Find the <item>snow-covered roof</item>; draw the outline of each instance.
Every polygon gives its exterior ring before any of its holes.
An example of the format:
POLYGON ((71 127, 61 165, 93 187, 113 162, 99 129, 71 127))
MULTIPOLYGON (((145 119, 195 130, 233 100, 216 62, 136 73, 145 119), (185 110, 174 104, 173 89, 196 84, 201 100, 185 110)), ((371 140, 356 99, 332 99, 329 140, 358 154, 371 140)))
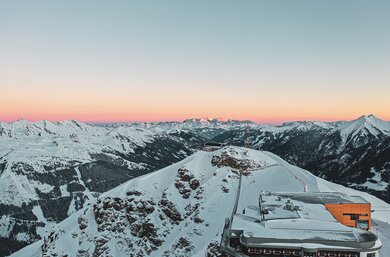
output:
POLYGON ((303 247, 303 244, 314 244, 321 246, 317 249, 340 249, 359 250, 363 249, 370 250, 375 250, 380 243, 376 235, 370 232, 345 226, 338 222, 325 207, 322 203, 341 203, 362 202, 360 198, 352 197, 342 193, 298 193, 281 192, 277 193, 260 193, 259 202, 254 202, 239 213, 234 215, 231 228, 233 233, 241 235, 240 239, 243 244, 249 246, 270 246, 270 244, 278 244, 279 246, 292 245, 296 247, 303 247))
POLYGON ((338 192, 281 192, 277 193, 272 194, 283 197, 287 197, 299 201, 306 203, 328 204, 331 203, 369 203, 365 199, 360 196, 355 195, 351 196, 344 193, 338 192))

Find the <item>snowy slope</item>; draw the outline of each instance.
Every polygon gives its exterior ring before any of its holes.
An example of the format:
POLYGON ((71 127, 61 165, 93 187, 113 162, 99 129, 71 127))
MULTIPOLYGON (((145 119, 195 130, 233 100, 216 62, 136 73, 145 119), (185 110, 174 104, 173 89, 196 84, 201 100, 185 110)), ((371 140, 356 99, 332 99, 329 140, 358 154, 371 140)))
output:
POLYGON ((368 142, 372 138, 380 138, 386 136, 390 136, 390 123, 379 119, 372 115, 364 116, 352 121, 346 122, 338 129, 344 144, 355 143, 353 144, 361 145, 368 142))
POLYGON ((215 141, 227 143, 231 142, 235 145, 242 146, 249 137, 254 148, 273 152, 293 164, 311 171, 316 175, 341 184, 373 194, 390 203, 390 122, 382 120, 372 115, 367 115, 351 121, 325 122, 307 121, 286 123, 280 126, 269 126, 233 129, 214 137, 215 141))
MULTIPOLYGON (((61 221, 95 199, 99 194, 135 177, 160 168, 183 159, 196 148, 200 148, 206 141, 215 140, 242 146, 248 137, 252 138, 254 148, 270 151, 282 157, 290 163, 304 168, 323 178, 373 194, 388 202, 390 201, 390 123, 369 115, 350 121, 328 122, 309 121, 291 122, 278 126, 262 125, 247 121, 208 119, 191 119, 180 122, 164 122, 94 125, 75 121, 51 122, 47 121, 33 122, 22 120, 12 123, 0 122, 0 217, 5 215, 0 221, 0 246, 5 244, 16 246, 12 249, 6 250, 6 254, 46 235, 51 226, 61 221), (3 240, 11 239, 13 244, 3 240)), ((4 255, 1 250, 5 248, 0 247, 0 256, 4 255)))
POLYGON ((97 155, 104 155, 108 158, 116 159, 121 162, 121 166, 130 169, 145 170, 147 165, 143 163, 137 163, 121 157, 119 153, 126 155, 134 153, 136 149, 143 148, 154 141, 158 136, 148 131, 129 127, 118 127, 111 129, 89 125, 75 121, 68 121, 55 123, 46 121, 33 123, 21 120, 10 124, 2 123, 3 134, 0 138, 0 163, 5 163, 4 169, 1 173, 0 186, 0 204, 12 204, 18 206, 39 198, 36 192, 36 188, 43 192, 50 192, 54 187, 35 180, 28 175, 37 174, 44 174, 53 170, 64 169, 74 164, 86 163, 95 161, 97 155))
POLYGON ((46 231, 54 224, 61 221, 95 199, 98 195, 132 178, 163 167, 183 159, 192 152, 183 143, 177 142, 164 135, 160 135, 144 129, 125 126, 107 127, 96 126, 74 121, 52 122, 47 121, 33 122, 21 120, 13 123, 0 123, 0 218, 0 256, 7 254, 46 235, 46 231))
MULTIPOLYGON (((385 246, 390 244, 387 230, 390 222, 389 205, 373 196, 332 183, 316 177, 307 171, 289 164, 274 154, 237 147, 227 147, 214 152, 197 152, 184 160, 158 171, 136 178, 101 195, 94 204, 88 206, 71 216, 55 227, 52 233, 43 240, 31 245, 12 255, 13 257, 50 255, 88 256, 203 256, 215 247, 220 238, 225 218, 231 214, 238 185, 238 169, 245 169, 242 182, 241 203, 257 201, 259 190, 301 192, 306 188, 314 192, 326 192, 330 191, 343 192, 361 196, 373 204, 373 217, 378 220, 378 233, 385 246)), ((390 253, 381 251, 386 256, 390 253)))

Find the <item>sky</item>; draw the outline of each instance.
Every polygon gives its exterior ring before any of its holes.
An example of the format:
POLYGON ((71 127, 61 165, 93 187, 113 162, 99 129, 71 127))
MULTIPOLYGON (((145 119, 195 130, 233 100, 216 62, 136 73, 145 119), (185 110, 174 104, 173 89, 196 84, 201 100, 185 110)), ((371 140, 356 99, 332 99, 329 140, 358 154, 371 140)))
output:
POLYGON ((390 120, 390 0, 328 0, 304 0, 184 1, 107 1, 0 0, 0 120, 9 122, 20 119, 53 121, 71 119, 94 122, 180 120, 196 117, 210 117, 226 119, 250 119, 257 122, 270 123, 297 120, 338 120, 353 119, 364 114, 373 114, 385 120, 390 120))

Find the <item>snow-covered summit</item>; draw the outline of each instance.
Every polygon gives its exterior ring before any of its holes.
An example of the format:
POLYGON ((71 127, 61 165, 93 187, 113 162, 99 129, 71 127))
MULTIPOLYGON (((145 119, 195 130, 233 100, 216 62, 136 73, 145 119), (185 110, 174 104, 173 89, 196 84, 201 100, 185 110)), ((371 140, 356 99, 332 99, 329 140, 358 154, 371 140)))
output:
MULTIPOLYGON (((17 241, 32 242, 38 239, 35 235, 46 235, 35 229, 34 224, 46 224, 47 220, 59 222, 88 202, 92 193, 93 197, 135 177, 168 165, 180 160, 210 140, 236 145, 243 145, 248 136, 253 139, 253 147, 274 152, 290 162, 314 172, 321 177, 370 192, 388 201, 388 153, 390 137, 378 132, 377 137, 369 133, 360 136, 359 132, 353 140, 349 140, 347 135, 341 140, 340 127, 353 134, 360 128, 359 121, 363 128, 373 125, 383 131, 389 122, 379 121, 368 115, 354 121, 343 121, 331 123, 315 122, 296 122, 278 126, 253 124, 248 126, 242 121, 226 121, 205 119, 201 120, 192 119, 185 122, 168 122, 137 124, 108 124, 104 125, 88 124, 72 120, 57 122, 44 121, 34 122, 23 120, 12 123, 0 122, 0 201, 2 205, 0 216, 5 215, 5 219, 0 220, 0 230, 3 223, 8 229, 0 237, 17 241), (20 213, 31 213, 28 217, 31 221, 28 229, 19 224, 20 213), (36 217, 41 222, 35 223, 36 217)), ((15 250, 5 250, 5 256, 15 250)))
POLYGON ((2 122, 0 125, 0 136, 7 136, 11 138, 19 137, 55 135, 58 136, 68 136, 72 134, 80 134, 80 133, 92 136, 98 134, 102 135, 107 133, 107 128, 99 127, 74 120, 67 120, 59 122, 54 122, 45 120, 34 122, 29 121, 25 120, 20 120, 10 123, 6 123, 2 122))
POLYGON ((198 126, 205 126, 203 127, 210 126, 219 126, 223 125, 232 126, 252 126, 257 124, 249 120, 236 120, 230 119, 210 118, 190 118, 192 119, 187 119, 182 122, 189 125, 198 126))
POLYGON ((385 135, 390 136, 390 122, 382 120, 378 118, 371 114, 372 115, 364 115, 355 120, 350 121, 345 123, 339 128, 340 132, 344 137, 352 139, 357 136, 363 136, 372 135, 376 137, 381 135, 385 135))
POLYGON ((317 127, 327 129, 333 129, 338 127, 339 123, 337 122, 332 122, 314 121, 295 121, 291 122, 287 122, 283 123, 280 127, 285 128, 290 128, 288 129, 295 128, 299 130, 308 130, 317 127))
POLYGON ((252 127, 256 127, 261 126, 251 121, 247 120, 234 120, 226 119, 228 120, 213 118, 190 118, 192 119, 187 119, 181 122, 177 121, 150 122, 134 123, 127 125, 149 129, 155 132, 160 133, 171 133, 173 132, 201 130, 205 131, 208 130, 212 131, 213 130, 227 131, 236 128, 252 127))
MULTIPOLYGON (((272 191, 302 192, 306 189, 310 192, 339 192, 360 196, 373 204, 373 217, 381 221, 381 227, 375 227, 384 245, 390 245, 390 240, 383 231, 389 229, 390 218, 386 212, 390 206, 371 195, 328 182, 313 175, 309 172, 289 164, 274 154, 237 147, 226 147, 214 152, 198 152, 177 163, 152 173, 131 180, 101 195, 95 203, 79 211, 61 223, 44 239, 12 255, 14 257, 23 256, 62 255, 75 256, 79 255, 88 256, 96 255, 111 256, 205 256, 207 252, 215 251, 218 244, 225 220, 232 212, 238 187, 239 169, 243 172, 241 192, 241 198, 246 200, 242 202, 256 202, 261 190, 272 191)), ((388 254, 388 248, 384 248, 383 254, 388 254)))

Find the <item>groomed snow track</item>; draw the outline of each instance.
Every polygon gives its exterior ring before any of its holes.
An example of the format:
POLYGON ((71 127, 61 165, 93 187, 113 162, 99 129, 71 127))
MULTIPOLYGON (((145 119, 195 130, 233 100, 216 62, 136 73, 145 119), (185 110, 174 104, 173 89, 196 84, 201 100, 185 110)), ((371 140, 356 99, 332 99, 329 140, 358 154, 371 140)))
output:
MULTIPOLYGON (((241 193, 242 177, 242 175, 243 171, 258 171, 277 166, 279 166, 282 164, 272 164, 264 167, 253 170, 243 170, 239 170, 239 177, 237 191, 234 204, 233 210, 229 218, 226 218, 223 232, 221 238, 220 246, 220 250, 228 256, 237 257, 247 257, 247 256, 240 253, 238 253, 232 249, 229 245, 229 241, 228 236, 230 232, 232 223, 234 216, 237 212, 238 205, 241 193)), ((292 173, 291 171, 288 172, 292 173)))

